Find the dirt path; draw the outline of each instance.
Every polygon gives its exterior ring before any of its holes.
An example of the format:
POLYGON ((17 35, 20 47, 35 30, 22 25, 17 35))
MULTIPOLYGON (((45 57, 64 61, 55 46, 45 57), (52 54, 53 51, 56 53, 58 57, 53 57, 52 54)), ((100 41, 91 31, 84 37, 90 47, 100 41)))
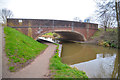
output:
POLYGON ((46 50, 35 59, 32 63, 21 70, 17 72, 10 72, 7 70, 6 72, 6 70, 2 73, 4 74, 3 77, 6 78, 50 78, 47 76, 49 72, 49 60, 54 54, 55 48, 56 50, 56 45, 50 43, 46 43, 48 46, 46 50))

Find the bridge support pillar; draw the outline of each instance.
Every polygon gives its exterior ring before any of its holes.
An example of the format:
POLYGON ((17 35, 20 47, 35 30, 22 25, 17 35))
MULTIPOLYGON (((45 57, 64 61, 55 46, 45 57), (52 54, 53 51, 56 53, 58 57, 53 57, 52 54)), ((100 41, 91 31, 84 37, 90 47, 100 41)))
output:
POLYGON ((74 23, 72 21, 72 27, 71 25, 72 29, 72 33, 74 30, 74 23))
POLYGON ((54 26, 55 28, 54 23, 54 19, 53 22, 53 33, 54 31, 54 26))
POLYGON ((19 29, 18 27, 18 31, 21 32, 22 32, 20 27, 19 29))
POLYGON ((32 30, 30 26, 28 29, 28 36, 32 38, 32 30))
POLYGON ((89 37, 89 24, 87 24, 86 29, 87 37, 87 41, 89 37))

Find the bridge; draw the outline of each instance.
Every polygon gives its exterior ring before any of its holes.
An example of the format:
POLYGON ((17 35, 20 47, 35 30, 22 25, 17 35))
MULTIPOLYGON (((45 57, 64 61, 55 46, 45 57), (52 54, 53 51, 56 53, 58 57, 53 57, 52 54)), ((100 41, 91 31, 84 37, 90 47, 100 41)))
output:
POLYGON ((14 28, 19 31, 26 35, 31 37, 36 40, 38 37, 44 34, 49 32, 53 32, 57 33, 64 39, 78 41, 85 41, 89 39, 98 29, 98 24, 90 23, 78 22, 74 21, 58 20, 42 19, 26 19, 12 18, 8 18, 7 21, 7 26, 10 27, 14 28))

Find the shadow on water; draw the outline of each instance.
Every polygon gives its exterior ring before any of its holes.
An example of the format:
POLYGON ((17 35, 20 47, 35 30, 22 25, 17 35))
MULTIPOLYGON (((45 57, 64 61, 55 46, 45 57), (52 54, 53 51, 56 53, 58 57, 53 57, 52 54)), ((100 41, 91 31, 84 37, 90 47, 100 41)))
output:
POLYGON ((80 70, 83 70, 87 74, 89 78, 116 78, 118 75, 118 51, 117 49, 102 47, 103 46, 98 46, 90 44, 84 44, 72 43, 66 42, 68 43, 63 43, 62 57, 62 62, 71 66, 72 67, 76 67, 80 70))

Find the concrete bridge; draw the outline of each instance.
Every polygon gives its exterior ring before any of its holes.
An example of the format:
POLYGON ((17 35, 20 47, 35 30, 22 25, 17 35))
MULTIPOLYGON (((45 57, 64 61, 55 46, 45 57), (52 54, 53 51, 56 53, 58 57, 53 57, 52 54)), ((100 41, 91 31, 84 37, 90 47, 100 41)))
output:
POLYGON ((57 20, 41 19, 24 19, 12 18, 8 18, 7 21, 7 26, 10 27, 14 28, 19 31, 25 34, 26 35, 31 37, 36 40, 40 35, 50 32, 54 32, 59 34, 62 38, 70 40, 79 41, 85 41, 89 39, 98 29, 98 24, 89 23, 79 22, 73 21, 57 20))

